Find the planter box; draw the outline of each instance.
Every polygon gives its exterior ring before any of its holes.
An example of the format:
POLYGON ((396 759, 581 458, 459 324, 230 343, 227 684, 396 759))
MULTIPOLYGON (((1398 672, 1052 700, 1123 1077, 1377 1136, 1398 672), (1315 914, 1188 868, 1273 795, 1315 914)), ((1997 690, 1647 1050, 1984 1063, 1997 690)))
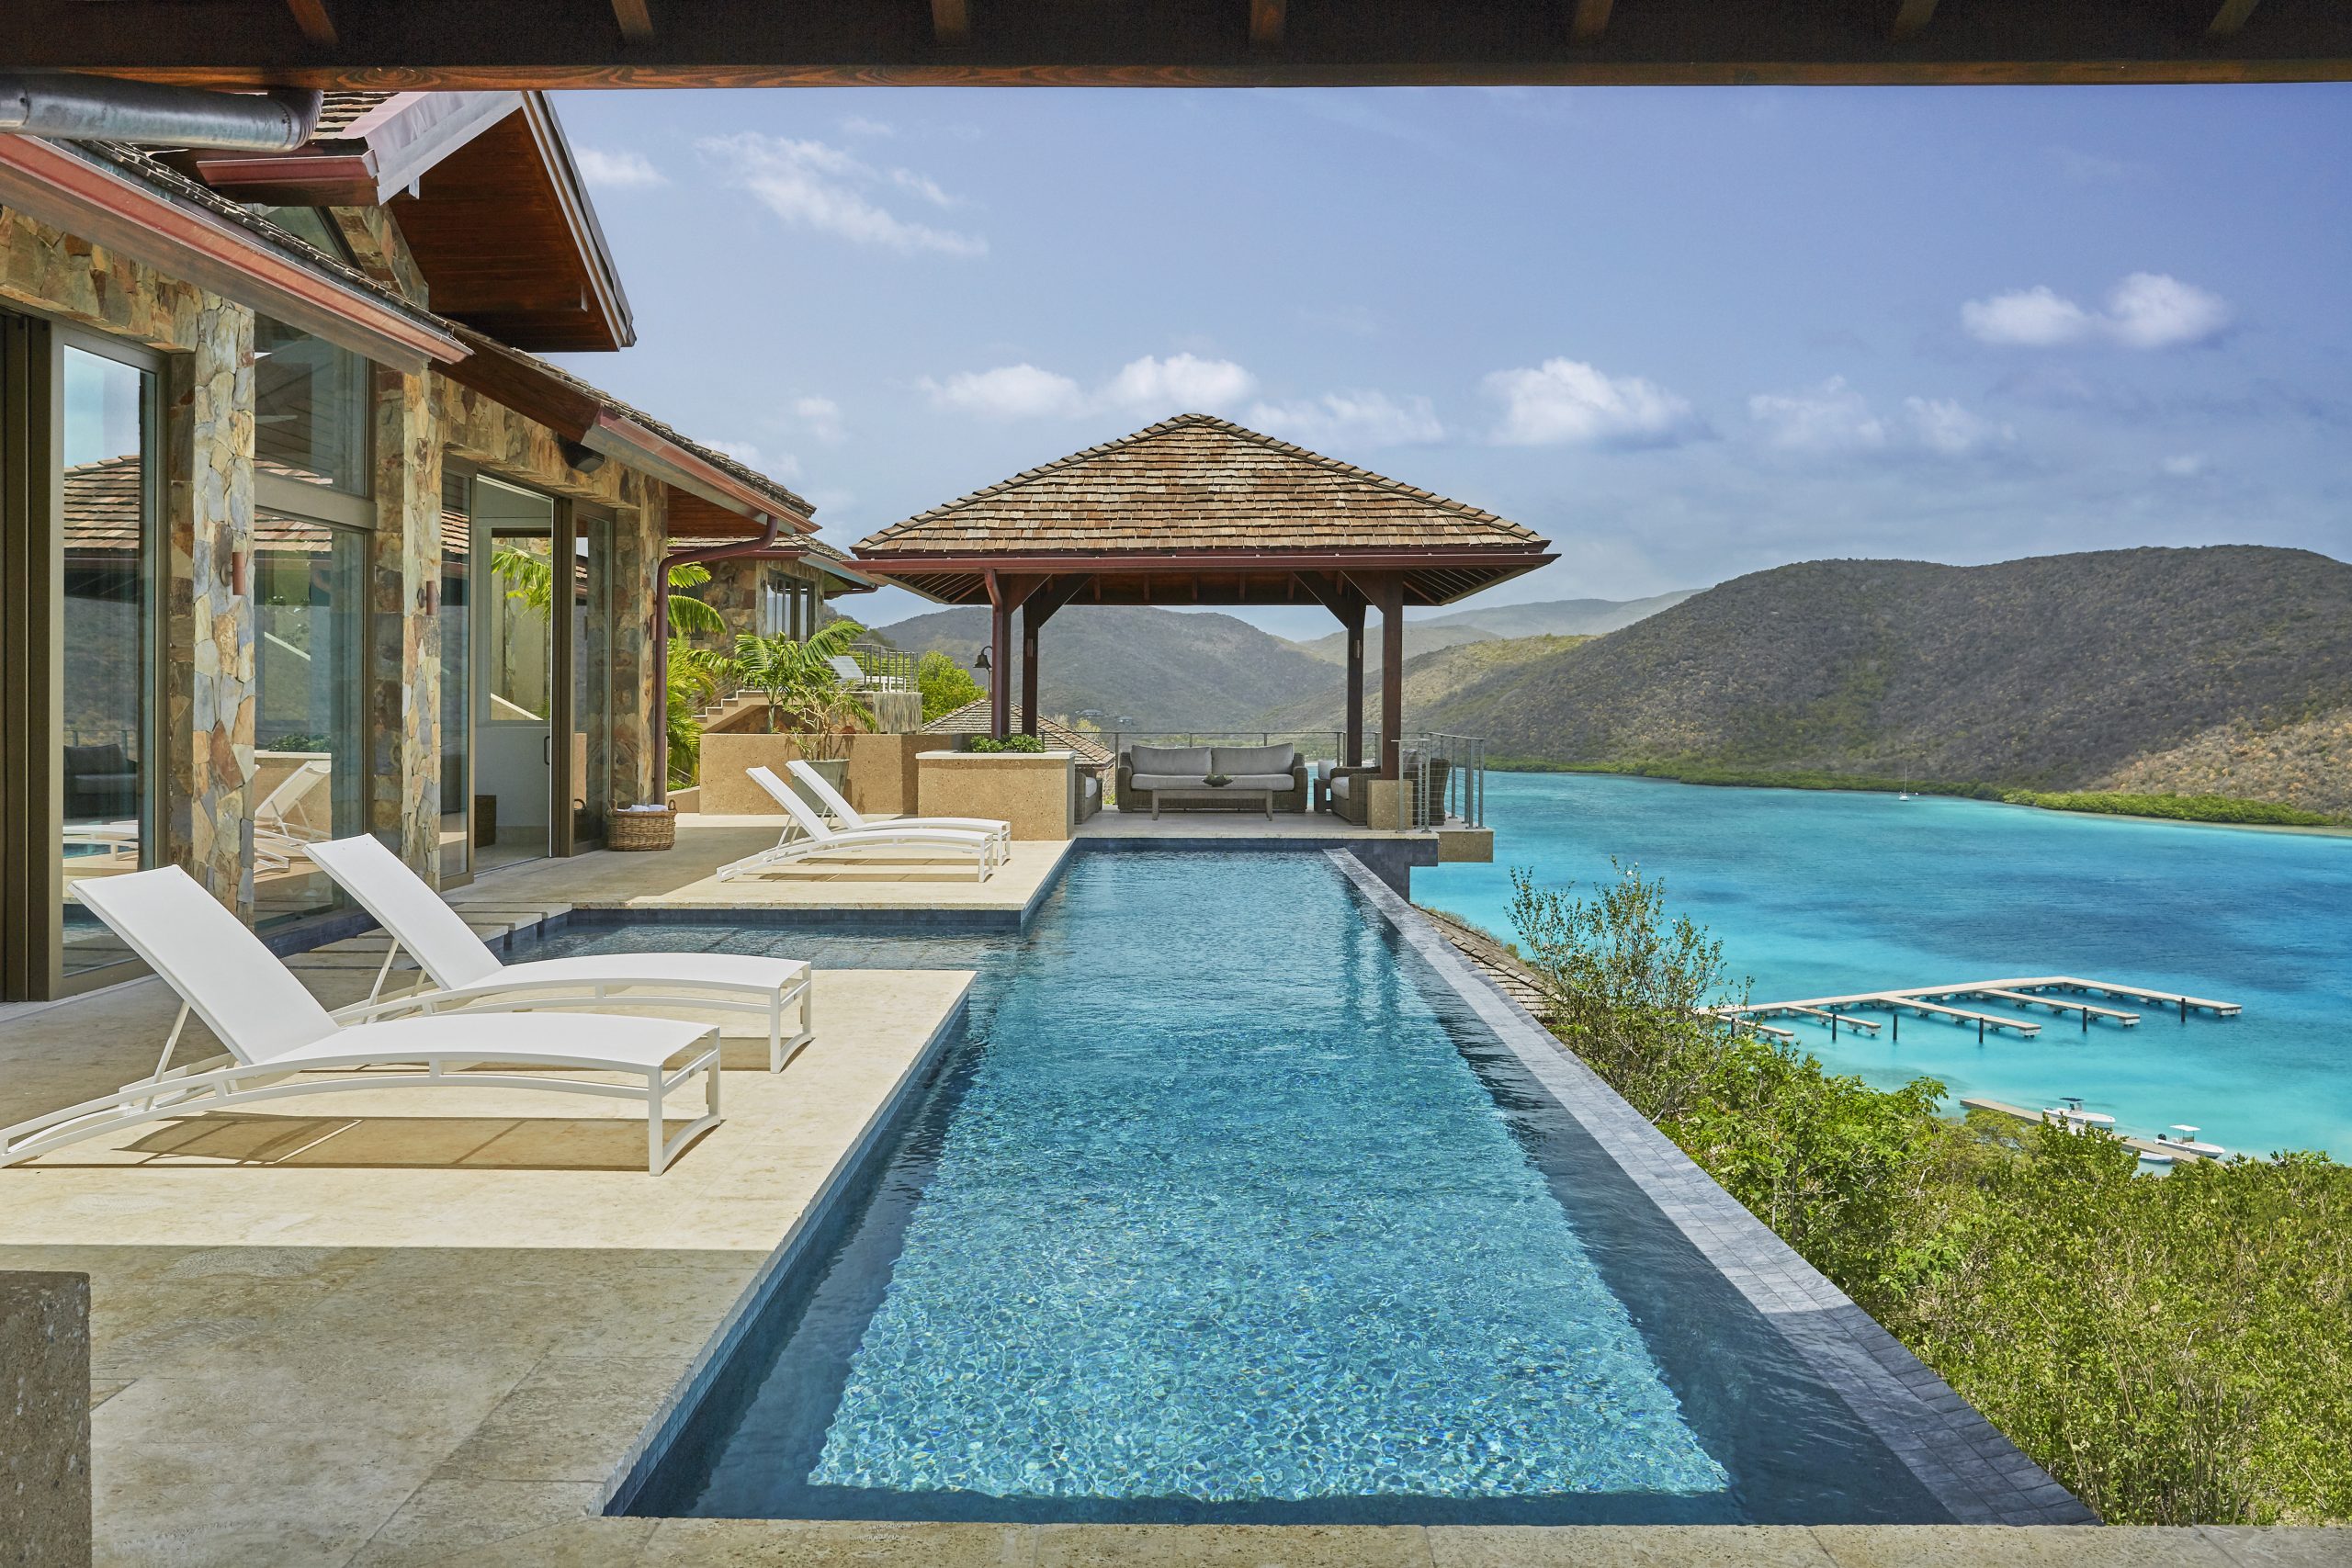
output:
POLYGON ((1014 840, 1065 840, 1072 837, 1077 818, 1077 778, 1074 753, 1067 750, 989 754, 932 750, 919 754, 918 812, 923 816, 976 818, 1010 822, 1014 840))

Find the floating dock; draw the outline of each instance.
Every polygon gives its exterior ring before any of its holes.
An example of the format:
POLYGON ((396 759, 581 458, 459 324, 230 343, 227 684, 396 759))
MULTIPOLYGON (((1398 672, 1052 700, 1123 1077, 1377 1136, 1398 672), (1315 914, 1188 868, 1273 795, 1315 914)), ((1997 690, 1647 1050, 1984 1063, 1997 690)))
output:
MULTIPOLYGON (((2030 1122, 2063 1123, 2065 1119, 2054 1111, 2033 1111, 1989 1099, 1964 1097, 1959 1102, 1963 1108, 1991 1111, 2030 1122)), ((2211 1157, 2164 1141, 2115 1133, 2119 1140, 2142 1153, 2185 1162, 2192 1162, 2211 1157)))
POLYGON ((1952 998, 1981 998, 2021 1007, 2033 1006, 2079 1017, 2086 1032, 2095 1020, 2130 1028, 2142 1022, 2141 1013, 2055 995, 2118 998, 2176 1011, 2185 1021, 2192 1010, 2227 1019, 2241 1015, 2240 1004, 2064 975, 2000 978, 1962 984, 1913 987, 1723 1007, 1713 1010, 1719 1016, 1746 1021, 1779 1016, 1804 1017, 1856 1028, 1875 1030, 1873 1021, 1850 1016, 1852 1009, 1881 1008, 1895 1015, 1894 1039, 1899 1040, 1899 1019, 1904 1010, 1963 1025, 1975 1023, 1981 1040, 1990 1031, 2007 1030, 2022 1038, 2035 1038, 2042 1028, 2039 1022, 1950 1005, 1952 998))

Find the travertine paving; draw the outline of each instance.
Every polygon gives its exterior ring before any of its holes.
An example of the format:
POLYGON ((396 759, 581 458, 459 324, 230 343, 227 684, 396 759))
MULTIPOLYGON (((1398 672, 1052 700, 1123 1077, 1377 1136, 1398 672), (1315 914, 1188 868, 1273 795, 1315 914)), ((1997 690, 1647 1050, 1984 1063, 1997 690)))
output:
MULTIPOLYGON (((87 1271, 92 1278, 93 1463, 99 1562, 255 1565, 414 1562, 596 1511, 706 1350, 889 1099, 959 1017, 969 972, 820 971, 815 1042, 780 1076, 766 1073, 764 1039, 729 1036, 723 1123, 656 1179, 642 1170, 642 1128, 619 1103, 493 1090, 350 1093, 264 1115, 234 1112, 153 1124, 0 1172, 0 1268, 87 1271)), ((146 983, 16 1021, 1 1032, 0 1115, 147 1070, 175 1008, 167 992, 146 983)), ((364 991, 373 970, 297 960, 306 983, 332 1003, 364 991)))

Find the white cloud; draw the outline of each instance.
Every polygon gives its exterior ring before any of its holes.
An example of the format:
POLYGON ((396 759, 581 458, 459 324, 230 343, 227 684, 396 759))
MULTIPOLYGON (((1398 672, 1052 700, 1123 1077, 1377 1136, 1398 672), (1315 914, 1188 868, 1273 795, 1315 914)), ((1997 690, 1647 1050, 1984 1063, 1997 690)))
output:
POLYGON ((1045 417, 1071 417, 1085 412, 1089 402, 1076 380, 1024 363, 981 371, 958 373, 942 381, 925 377, 919 384, 937 406, 1002 420, 1045 417))
POLYGON ((1767 443, 1783 450, 1812 453, 1839 453, 1883 449, 1889 439, 1889 430, 1861 394, 1849 388, 1842 377, 1834 377, 1814 390, 1802 393, 1752 395, 1748 400, 1750 418, 1762 426, 1767 443))
POLYGON ((2153 349, 2199 343, 2216 336, 2230 323, 2232 310, 2222 298, 2165 275, 2135 272, 2118 285, 2109 299, 2109 331, 2120 342, 2133 348, 2153 349))
POLYGON ((2131 348, 2155 349, 2205 342, 2219 334, 2232 321, 2232 308, 2220 297, 2166 275, 2140 272, 2123 278, 2109 293, 2105 312, 2092 312, 2042 285, 1964 303, 1960 310, 1963 327, 1979 341, 1997 345, 2055 346, 2098 338, 2131 348))
POLYGON ((2042 285, 1962 305, 1962 321, 1970 334, 1987 344, 2034 346, 2049 346, 2079 341, 2093 334, 2097 324, 2089 312, 2042 285))
POLYGON ((1587 363, 1553 357, 1537 367, 1495 371, 1484 378, 1487 392, 1504 404, 1505 413, 1493 439, 1503 445, 1666 446, 1695 434, 1699 427, 1691 404, 1684 398, 1639 377, 1613 378, 1587 363))
POLYGON ((1204 359, 1188 353, 1180 353, 1162 359, 1147 355, 1125 365, 1097 393, 1098 402, 1128 411, 1173 412, 1214 410, 1230 406, 1251 395, 1257 381, 1245 367, 1229 360, 1204 359))
POLYGON ((897 135, 896 127, 887 122, 862 116, 849 116, 839 121, 840 130, 846 135, 872 138, 888 138, 897 135))
POLYGON ((1326 446, 1357 447, 1430 444, 1443 440, 1446 433, 1429 399, 1414 395, 1399 400, 1376 390, 1353 390, 1279 404, 1261 402, 1252 405, 1248 417, 1250 424, 1314 448, 1326 446))
POLYGON ((892 184, 939 208, 947 209, 962 205, 958 199, 952 197, 929 177, 904 167, 894 167, 888 172, 892 184))
POLYGON ((2199 477, 2206 471, 2209 466, 2209 459, 2201 452, 2169 456, 2162 459, 2159 466, 2164 474, 2175 478, 2187 479, 2199 477))
POLYGON ((756 444, 713 439, 705 441, 705 445, 755 470, 787 482, 799 477, 800 469, 797 460, 788 454, 777 454, 770 459, 756 444))
POLYGON ((597 189, 639 189, 667 184, 666 176, 643 154, 633 152, 610 152, 584 147, 574 150, 574 159, 584 181, 597 189))
POLYGON ((921 198, 943 205, 952 201, 936 185, 908 170, 879 171, 843 149, 821 141, 772 137, 748 132, 697 142, 702 152, 726 164, 730 180, 751 193, 785 222, 855 243, 911 254, 923 252, 959 256, 981 256, 989 249, 983 237, 900 219, 866 193, 889 188, 912 189, 921 198))
POLYGON ((840 446, 847 437, 838 404, 830 399, 818 396, 804 396, 795 400, 791 406, 792 414, 810 434, 826 446, 840 446))
POLYGON ((2014 429, 1986 421, 1953 400, 1906 397, 1898 414, 1883 416, 1841 377, 1836 377, 1805 392, 1757 394, 1748 399, 1749 412, 1768 445, 1784 452, 1825 456, 1910 452, 1950 457, 1964 457, 2014 442, 2014 429))

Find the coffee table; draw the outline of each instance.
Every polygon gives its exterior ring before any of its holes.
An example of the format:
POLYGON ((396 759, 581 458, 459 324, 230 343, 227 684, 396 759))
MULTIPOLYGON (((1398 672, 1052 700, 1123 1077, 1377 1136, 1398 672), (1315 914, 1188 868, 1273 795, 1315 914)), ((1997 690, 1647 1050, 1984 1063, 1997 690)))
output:
POLYGON ((1152 818, 1158 820, 1163 804, 1204 803, 1254 799, 1262 810, 1267 821, 1272 822, 1272 789, 1261 787, 1214 786, 1202 785, 1176 788, 1160 788, 1153 791, 1152 818))

